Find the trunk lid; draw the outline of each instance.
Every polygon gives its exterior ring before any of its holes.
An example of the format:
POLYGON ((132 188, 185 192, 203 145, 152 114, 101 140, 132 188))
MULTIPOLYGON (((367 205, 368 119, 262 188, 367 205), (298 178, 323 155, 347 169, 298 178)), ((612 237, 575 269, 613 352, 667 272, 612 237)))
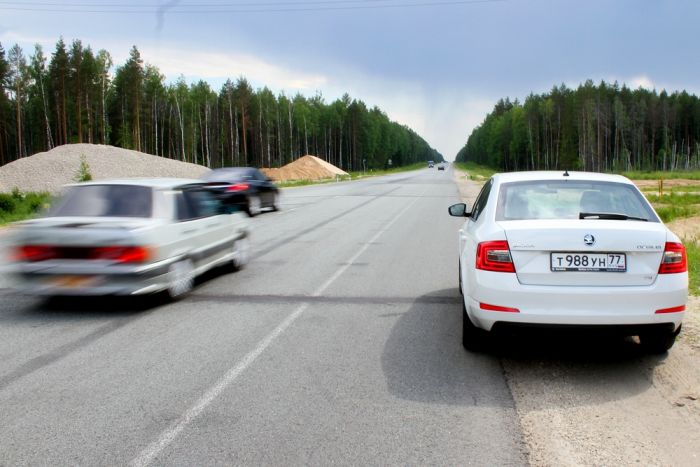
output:
POLYGON ((519 283, 527 285, 576 286, 643 286, 652 284, 656 279, 667 239, 667 229, 662 223, 616 220, 546 220, 502 221, 498 224, 505 230, 519 283), (624 272, 622 266, 620 256, 624 258, 624 272))

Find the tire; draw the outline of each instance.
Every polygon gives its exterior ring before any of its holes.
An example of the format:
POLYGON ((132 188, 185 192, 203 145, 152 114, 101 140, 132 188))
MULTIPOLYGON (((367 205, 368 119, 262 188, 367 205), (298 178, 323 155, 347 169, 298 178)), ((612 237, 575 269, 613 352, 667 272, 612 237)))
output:
POLYGON ((232 249, 231 270, 234 272, 238 271, 244 268, 249 261, 250 257, 250 249, 249 242, 247 237, 243 237, 233 242, 232 249))
POLYGON ((278 200, 279 202, 279 195, 278 193, 274 193, 272 199, 271 207, 272 211, 279 211, 278 200))
POLYGON ((194 287, 194 263, 189 259, 184 259, 171 264, 168 270, 168 286, 167 291, 168 297, 172 300, 177 300, 182 298, 191 292, 194 287))
POLYGON ((248 203, 246 211, 249 217, 254 217, 259 214, 260 214, 261 210, 261 200, 260 196, 256 195, 250 195, 248 199, 248 203))
POLYGON ((678 335, 682 329, 680 325, 676 331, 658 330, 648 332, 639 335, 640 343, 646 352, 652 354, 663 354, 672 348, 678 335))
POLYGON ((481 352, 487 349, 489 338, 488 332, 475 326, 471 321, 467 313, 463 300, 462 299, 463 304, 462 308, 463 314, 463 324, 462 343, 465 350, 472 352, 481 352))

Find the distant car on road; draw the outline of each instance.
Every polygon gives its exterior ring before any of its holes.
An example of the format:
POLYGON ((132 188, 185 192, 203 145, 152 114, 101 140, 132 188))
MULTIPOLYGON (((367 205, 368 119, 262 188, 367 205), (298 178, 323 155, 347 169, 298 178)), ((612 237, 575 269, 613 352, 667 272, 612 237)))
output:
POLYGON ((663 224, 649 203, 632 182, 621 176, 588 173, 548 172, 521 172, 494 175, 484 186, 470 210, 463 202, 449 207, 451 216, 467 218, 459 232, 459 285, 463 295, 463 346, 470 350, 477 350, 487 342, 487 331, 515 326, 598 327, 638 336, 641 344, 653 353, 662 353, 669 349, 680 331, 687 301, 688 267, 685 249, 678 237, 663 224))
POLYGON ((443 163, 439 163, 437 169, 440 170, 444 171, 445 169, 445 164, 443 163))
POLYGON ((203 179, 216 194, 219 199, 226 205, 245 211, 252 217, 257 215, 264 209, 278 210, 279 190, 272 180, 256 168, 246 167, 226 167, 212 170, 204 175, 203 179))
POLYGON ((223 214, 217 200, 201 181, 185 179, 138 179, 88 182, 69 186, 64 196, 57 201, 44 217, 15 224, 10 240, 13 254, 10 269, 17 280, 19 289, 31 295, 138 295, 166 291, 172 299, 184 296, 193 288, 195 277, 216 266, 227 264, 234 270, 245 266, 249 255, 247 219, 243 213, 223 214))
POLYGON ((434 161, 430 160, 432 161, 428 161, 428 168, 433 168, 434 166, 434 161))

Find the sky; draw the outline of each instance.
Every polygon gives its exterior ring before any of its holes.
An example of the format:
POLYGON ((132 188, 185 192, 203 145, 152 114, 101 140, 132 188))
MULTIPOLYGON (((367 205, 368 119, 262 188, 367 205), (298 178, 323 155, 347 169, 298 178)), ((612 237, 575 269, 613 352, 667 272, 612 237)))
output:
POLYGON ((256 89, 266 86, 276 93, 314 95, 321 93, 328 103, 346 93, 384 111, 393 120, 411 127, 448 160, 453 160, 475 126, 479 125, 501 97, 524 100, 527 95, 544 93, 562 83, 574 88, 588 79, 623 83, 633 88, 700 91, 700 66, 697 33, 700 16, 700 2, 693 0, 256 0, 0 0, 0 43, 7 52, 16 42, 29 57, 39 42, 47 55, 52 53, 60 36, 69 44, 76 38, 94 50, 105 49, 112 55, 115 65, 124 64, 133 45, 137 46, 144 61, 159 68, 170 83, 182 75, 190 84, 202 79, 218 90, 226 79, 247 78, 256 89))

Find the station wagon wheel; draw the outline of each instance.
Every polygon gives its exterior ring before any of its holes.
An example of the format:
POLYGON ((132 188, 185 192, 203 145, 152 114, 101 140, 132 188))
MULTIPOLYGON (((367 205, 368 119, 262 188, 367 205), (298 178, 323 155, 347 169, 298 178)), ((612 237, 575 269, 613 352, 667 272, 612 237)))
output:
POLYGON ((233 242, 233 248, 231 264, 231 269, 234 271, 238 271, 242 269, 249 262, 250 254, 250 249, 249 242, 247 237, 243 237, 233 242))
POLYGON ((251 218, 261 213, 261 198, 257 195, 250 195, 248 199, 247 213, 251 218))
POLYGON ((188 294, 194 288, 194 267, 193 262, 189 259, 183 259, 170 265, 168 272, 168 287, 167 291, 170 298, 174 300, 181 298, 188 294))
POLYGON ((463 327, 462 344, 465 349, 472 352, 480 352, 486 350, 488 342, 488 332, 475 326, 471 321, 467 313, 465 304, 463 299, 462 301, 463 321, 463 327))

